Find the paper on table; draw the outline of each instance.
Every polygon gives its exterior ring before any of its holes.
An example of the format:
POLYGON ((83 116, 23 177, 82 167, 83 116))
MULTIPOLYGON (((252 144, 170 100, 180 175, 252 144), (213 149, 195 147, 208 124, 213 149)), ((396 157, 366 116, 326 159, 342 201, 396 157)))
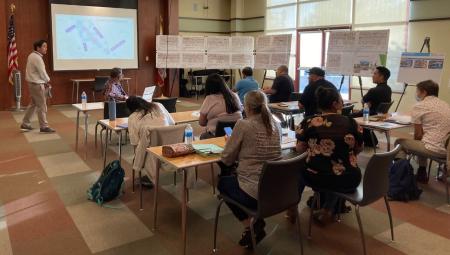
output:
POLYGON ((202 154, 218 154, 222 153, 223 149, 223 148, 218 146, 214 144, 193 144, 193 146, 196 152, 202 154))
POLYGON ((392 122, 400 124, 411 124, 411 116, 405 115, 396 115, 387 119, 386 121, 392 122))

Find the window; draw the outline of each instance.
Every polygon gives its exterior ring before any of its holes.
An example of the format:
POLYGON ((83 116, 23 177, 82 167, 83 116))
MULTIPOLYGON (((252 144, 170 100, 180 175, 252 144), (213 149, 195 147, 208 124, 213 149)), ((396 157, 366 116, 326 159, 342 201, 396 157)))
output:
MULTIPOLYGON (((406 51, 409 0, 280 0, 267 0, 266 27, 266 34, 282 34, 289 33, 293 34, 291 58, 299 57, 296 61, 290 60, 290 75, 294 69, 300 90, 307 84, 307 78, 304 74, 304 70, 314 66, 324 66, 328 41, 329 31, 336 29, 369 30, 390 29, 390 34, 387 61, 387 66, 391 71, 391 78, 389 82, 394 91, 401 91, 404 86, 396 81, 401 52, 406 51), (296 47, 296 35, 298 35, 299 53, 296 47), (297 67, 297 63, 299 71, 295 71, 297 67)), ((356 88, 360 88, 357 77, 353 79, 345 77, 341 92, 345 98, 348 94, 350 83, 354 84, 356 88)), ((342 76, 338 74, 334 75, 327 74, 329 80, 339 87, 342 76)), ((367 88, 373 86, 370 78, 363 78, 363 86, 367 88)), ((268 77, 275 74, 268 72, 268 77)))

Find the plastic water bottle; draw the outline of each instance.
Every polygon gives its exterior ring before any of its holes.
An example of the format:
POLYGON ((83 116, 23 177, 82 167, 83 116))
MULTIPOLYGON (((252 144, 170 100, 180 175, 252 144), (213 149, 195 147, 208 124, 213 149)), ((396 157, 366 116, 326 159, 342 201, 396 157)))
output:
POLYGON ((87 105, 87 94, 83 91, 81 95, 81 99, 82 109, 86 109, 87 105))
POLYGON ((192 144, 193 138, 193 129, 191 125, 189 123, 185 129, 184 136, 185 144, 192 144))
POLYGON ((116 120, 116 102, 115 100, 111 98, 108 102, 109 112, 109 120, 112 121, 116 120))
POLYGON ((370 112, 369 107, 367 103, 364 103, 363 114, 363 121, 366 123, 370 122, 369 121, 369 114, 370 112))

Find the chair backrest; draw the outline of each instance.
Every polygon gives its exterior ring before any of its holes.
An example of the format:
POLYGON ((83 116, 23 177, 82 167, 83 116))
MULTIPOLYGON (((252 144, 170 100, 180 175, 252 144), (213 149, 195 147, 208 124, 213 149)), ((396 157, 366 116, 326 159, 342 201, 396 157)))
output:
POLYGON ((302 93, 298 92, 292 92, 290 96, 290 100, 288 101, 299 101, 301 98, 302 93))
POLYGON ((237 121, 228 121, 218 120, 216 127, 215 136, 218 137, 225 136, 225 133, 224 128, 227 127, 231 127, 233 129, 237 121))
POLYGON ((343 107, 341 111, 343 116, 350 116, 351 112, 352 113, 354 106, 354 104, 349 104, 351 105, 347 105, 343 107))
POLYGON ((150 137, 150 142, 149 147, 166 145, 171 144, 180 143, 184 141, 184 133, 185 129, 187 126, 187 124, 180 124, 182 125, 177 125, 157 127, 149 127, 148 130, 150 137))
POLYGON ((388 102, 380 103, 378 107, 377 108, 376 112, 379 113, 385 114, 388 113, 389 110, 392 105, 393 105, 394 101, 390 101, 392 102, 388 102))
POLYGON ((175 97, 171 98, 153 98, 152 101, 155 102, 161 103, 166 109, 169 113, 177 112, 176 111, 176 106, 177 98, 175 97))
MULTIPOLYGON (((124 118, 129 117, 131 113, 126 104, 126 102, 116 102, 116 118, 124 118)), ((105 119, 109 119, 109 106, 108 102, 104 102, 104 109, 103 118, 105 119)))
POLYGON ((300 200, 299 188, 300 180, 300 173, 304 165, 305 159, 307 155, 304 152, 303 154, 290 159, 275 161, 269 161, 264 164, 259 182, 258 201, 258 209, 257 216, 261 218, 265 218, 279 213, 298 204, 300 200))
POLYGON ((398 144, 393 150, 388 152, 382 153, 377 153, 372 156, 369 161, 366 168, 363 178, 363 197, 360 205, 364 206, 373 202, 386 195, 388 191, 389 187, 389 170, 395 157, 402 147, 398 144))
POLYGON ((109 77, 105 76, 96 76, 94 82, 93 86, 93 90, 96 92, 102 92, 105 88, 106 82, 108 81, 109 77))

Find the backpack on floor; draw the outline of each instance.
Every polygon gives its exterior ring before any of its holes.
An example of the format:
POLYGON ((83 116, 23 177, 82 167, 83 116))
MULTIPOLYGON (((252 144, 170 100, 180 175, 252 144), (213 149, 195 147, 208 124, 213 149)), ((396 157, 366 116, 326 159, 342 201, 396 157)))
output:
POLYGON ((121 195, 123 191, 124 179, 125 173, 118 160, 114 160, 106 166, 98 180, 94 183, 92 187, 87 191, 88 199, 94 201, 99 205, 103 205, 103 203, 110 201, 121 195))
POLYGON ((404 159, 400 159, 393 163, 389 171, 389 185, 388 196, 393 200, 402 201, 417 200, 421 196, 422 190, 418 188, 414 174, 413 168, 408 160, 404 159))

